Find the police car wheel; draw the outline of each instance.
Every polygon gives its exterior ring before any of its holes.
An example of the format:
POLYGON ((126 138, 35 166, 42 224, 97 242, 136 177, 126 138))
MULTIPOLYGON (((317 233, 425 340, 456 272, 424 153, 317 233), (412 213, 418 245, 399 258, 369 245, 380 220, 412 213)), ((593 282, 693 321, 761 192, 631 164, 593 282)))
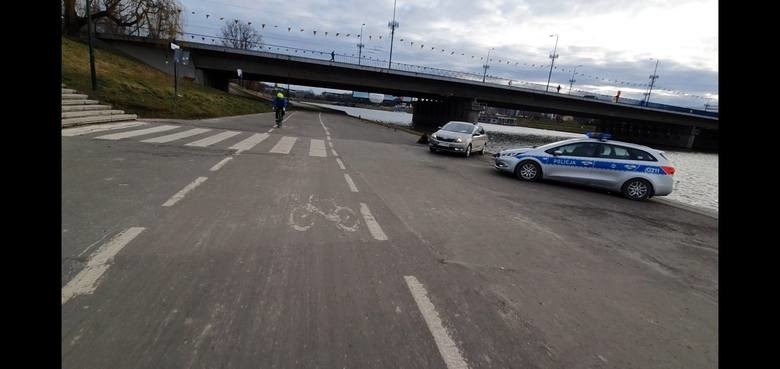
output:
POLYGON ((437 151, 434 147, 430 146, 429 147, 430 152, 434 153, 438 152, 437 151))
POLYGON ((470 144, 469 144, 466 149, 464 153, 464 157, 466 158, 470 157, 471 151, 472 148, 470 144))
POLYGON ((652 185, 647 181, 643 179, 639 178, 634 178, 624 183, 622 187, 622 191, 623 195, 629 199, 634 200, 640 201, 649 199, 652 195, 652 185))
POLYGON ((518 178, 522 180, 529 181, 538 181, 541 177, 541 169, 538 164, 529 160, 521 162, 516 166, 515 173, 518 178))

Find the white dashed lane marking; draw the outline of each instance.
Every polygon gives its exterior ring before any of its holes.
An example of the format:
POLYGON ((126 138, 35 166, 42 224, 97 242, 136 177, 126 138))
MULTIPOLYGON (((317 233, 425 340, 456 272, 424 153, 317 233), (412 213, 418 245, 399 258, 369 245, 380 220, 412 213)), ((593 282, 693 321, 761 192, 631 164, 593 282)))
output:
POLYGON ((120 233, 106 243, 100 246, 97 250, 91 257, 84 269, 79 272, 71 281, 62 288, 62 298, 61 300, 63 305, 75 296, 93 293, 98 286, 100 277, 109 269, 110 263, 116 254, 144 230, 146 229, 142 227, 132 227, 120 233))
POLYGON ((386 235, 383 231, 381 227, 376 220, 368 207, 365 203, 360 203, 360 211, 368 227, 369 231, 374 239, 378 240, 383 241, 388 239, 386 235))
POLYGON ((353 192, 359 192, 352 179, 349 175, 345 173, 344 176, 347 183, 352 193, 353 192))
POLYGON ((444 326, 434 305, 428 297, 428 293, 423 285, 413 276, 404 276, 407 285, 432 335, 442 357, 448 369, 468 369, 468 365, 463 358, 459 349, 444 326))
POLYGON ((191 183, 186 186, 181 190, 164 203, 161 205, 164 207, 169 207, 173 205, 183 198, 186 194, 194 189, 209 178, 205 177, 199 177, 191 183))
POLYGON ((210 168, 210 171, 217 171, 229 161, 233 159, 233 157, 228 157, 224 159, 210 168))

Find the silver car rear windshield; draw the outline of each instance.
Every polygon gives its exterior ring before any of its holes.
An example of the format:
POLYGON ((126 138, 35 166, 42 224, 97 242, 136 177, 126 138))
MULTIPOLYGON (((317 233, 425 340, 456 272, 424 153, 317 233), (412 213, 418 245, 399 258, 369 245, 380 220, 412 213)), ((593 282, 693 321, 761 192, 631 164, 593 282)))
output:
POLYGON ((474 126, 470 124, 464 123, 457 123, 451 122, 442 127, 442 130, 455 132, 462 133, 471 133, 473 129, 474 126))

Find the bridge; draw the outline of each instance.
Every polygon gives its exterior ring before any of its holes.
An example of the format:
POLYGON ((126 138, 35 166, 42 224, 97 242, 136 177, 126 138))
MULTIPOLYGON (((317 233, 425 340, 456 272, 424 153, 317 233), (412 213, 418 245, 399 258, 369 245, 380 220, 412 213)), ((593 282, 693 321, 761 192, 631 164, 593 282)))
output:
MULTIPOLYGON (((236 69, 242 69, 243 79, 339 89, 378 92, 398 96, 409 96, 418 98, 413 105, 413 123, 416 128, 429 131, 449 120, 476 121, 482 105, 539 112, 594 118, 599 131, 611 132, 615 139, 666 147, 697 149, 717 149, 719 117, 692 110, 687 112, 624 104, 537 90, 520 86, 508 86, 482 82, 465 73, 428 73, 420 67, 393 63, 393 68, 325 60, 313 57, 299 56, 263 51, 244 50, 202 43, 176 40, 177 44, 190 52, 190 64, 179 72, 201 84, 228 91, 229 80, 237 78, 236 69)), ((171 52, 168 41, 135 36, 99 33, 96 38, 156 68, 172 74, 171 52)))

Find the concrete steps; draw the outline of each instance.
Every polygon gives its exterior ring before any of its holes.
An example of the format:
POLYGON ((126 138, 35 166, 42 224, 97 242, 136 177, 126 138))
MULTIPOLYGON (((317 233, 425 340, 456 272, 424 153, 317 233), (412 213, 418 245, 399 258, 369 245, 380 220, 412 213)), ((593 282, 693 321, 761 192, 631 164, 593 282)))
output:
POLYGON ((99 104, 98 100, 89 100, 87 94, 80 94, 76 91, 68 88, 63 84, 61 84, 62 101, 61 124, 62 128, 91 124, 116 122, 131 121, 138 119, 135 114, 127 114, 122 110, 111 109, 110 105, 99 104))
POLYGON ((88 95, 83 94, 79 94, 63 93, 62 95, 62 99, 64 100, 68 100, 73 99, 78 100, 87 99, 88 97, 88 95))
POLYGON ((62 100, 61 103, 63 106, 68 105, 94 105, 99 103, 99 101, 95 100, 62 100))
POLYGON ((93 110, 110 110, 112 106, 108 105, 62 105, 62 112, 86 111, 93 110))
POLYGON ((61 117, 62 119, 71 118, 87 117, 92 116, 115 115, 120 115, 124 114, 124 110, 84 110, 82 111, 62 112, 61 117))
POLYGON ((128 121, 137 119, 137 116, 134 114, 117 114, 115 115, 107 115, 84 117, 72 118, 68 118, 62 119, 62 128, 72 127, 81 125, 101 123, 116 122, 128 121))

